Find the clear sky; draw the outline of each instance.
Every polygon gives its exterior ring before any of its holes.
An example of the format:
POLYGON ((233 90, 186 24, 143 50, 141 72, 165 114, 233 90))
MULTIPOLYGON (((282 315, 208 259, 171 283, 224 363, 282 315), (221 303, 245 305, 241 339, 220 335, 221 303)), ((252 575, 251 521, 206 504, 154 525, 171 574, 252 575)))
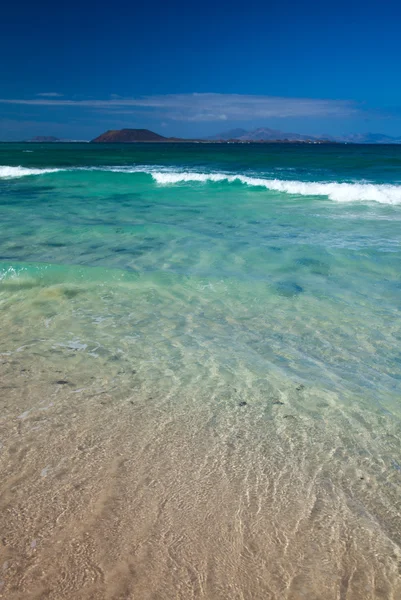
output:
POLYGON ((0 139, 18 140, 35 135, 53 135, 78 139, 89 139, 108 129, 127 127, 146 127, 166 135, 206 136, 235 127, 270 127, 292 132, 339 134, 353 132, 377 132, 401 136, 401 2, 397 0, 339 0, 335 2, 324 0, 249 0, 245 1, 117 0, 110 1, 72 0, 64 3, 45 0, 3 3, 0 19, 0 139))

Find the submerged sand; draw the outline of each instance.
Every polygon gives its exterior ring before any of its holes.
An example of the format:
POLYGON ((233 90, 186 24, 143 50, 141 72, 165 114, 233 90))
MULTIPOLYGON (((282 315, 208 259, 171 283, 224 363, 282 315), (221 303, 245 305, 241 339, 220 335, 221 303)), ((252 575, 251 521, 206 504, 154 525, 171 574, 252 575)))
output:
MULTIPOLYGON (((173 600, 203 599, 210 600, 396 600, 401 597, 401 525, 400 516, 401 446, 398 396, 386 390, 377 404, 331 372, 322 372, 320 382, 306 366, 303 382, 268 362, 269 345, 263 355, 252 346, 269 334, 272 348, 283 326, 279 319, 286 319, 287 329, 304 326, 302 300, 290 305, 292 320, 283 313, 283 300, 271 300, 267 314, 246 301, 235 305, 231 299, 211 302, 207 290, 149 281, 98 283, 60 284, 22 277, 3 282, 2 311, 2 350, 0 354, 0 597, 9 600, 173 600)), ((362 352, 371 348, 361 333, 358 342, 362 352)), ((334 313, 332 336, 342 334, 334 313)), ((286 358, 294 364, 291 347, 285 345, 286 358)), ((308 344, 308 332, 293 331, 308 344)))
MULTIPOLYGON (((265 393, 246 399, 237 390, 218 387, 203 389, 193 381, 186 386, 164 381, 147 389, 132 365, 105 366, 103 362, 78 359, 79 350, 69 349, 52 365, 43 357, 25 351, 1 358, 1 472, 0 531, 1 597, 9 600, 26 599, 220 599, 395 600, 401 597, 399 570, 401 564, 398 473, 374 458, 372 440, 348 437, 348 415, 339 418, 338 408, 329 394, 318 396, 301 385, 275 395, 267 382, 265 393), (313 419, 297 405, 315 406, 325 407, 325 418, 313 419)), ((388 425, 387 442, 398 447, 397 432, 388 425)), ((375 423, 368 413, 365 423, 374 438, 375 423)))

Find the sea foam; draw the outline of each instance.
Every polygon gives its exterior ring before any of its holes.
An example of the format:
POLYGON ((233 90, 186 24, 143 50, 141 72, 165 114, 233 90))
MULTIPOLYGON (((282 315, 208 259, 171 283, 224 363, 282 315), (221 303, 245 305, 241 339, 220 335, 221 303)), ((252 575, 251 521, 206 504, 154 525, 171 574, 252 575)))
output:
POLYGON ((340 202, 367 201, 374 201, 386 204, 401 204, 401 185, 359 183, 325 182, 304 182, 296 180, 287 180, 260 178, 238 174, 183 172, 165 172, 151 171, 150 174, 157 183, 163 185, 169 185, 188 182, 221 182, 226 181, 230 183, 237 182, 250 186, 263 187, 269 190, 304 196, 325 196, 332 200, 340 202))
POLYGON ((51 168, 47 168, 43 169, 39 168, 29 168, 18 166, 0 166, 0 179, 8 179, 24 177, 25 176, 40 175, 48 173, 58 172, 63 169, 51 168))
MULTIPOLYGON (((252 176, 236 173, 205 172, 189 171, 145 165, 135 166, 104 166, 80 167, 68 169, 74 171, 103 171, 130 174, 149 174, 158 185, 171 185, 183 183, 203 183, 214 182, 241 183, 248 186, 261 187, 270 190, 294 195, 309 196, 322 196, 338 202, 372 201, 384 204, 395 205, 401 204, 401 185, 391 184, 378 184, 362 182, 321 182, 290 180, 252 176)), ((66 170, 55 168, 29 168, 18 166, 0 166, 0 179, 10 179, 56 172, 66 170)))

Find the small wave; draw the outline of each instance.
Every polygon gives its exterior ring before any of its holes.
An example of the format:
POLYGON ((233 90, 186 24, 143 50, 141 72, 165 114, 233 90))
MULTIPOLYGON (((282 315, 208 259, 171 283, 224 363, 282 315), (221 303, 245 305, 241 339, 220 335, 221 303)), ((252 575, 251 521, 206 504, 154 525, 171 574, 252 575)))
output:
POLYGON ((269 179, 253 177, 237 174, 184 172, 173 172, 149 171, 153 178, 158 184, 167 185, 189 182, 221 182, 226 181, 230 183, 239 182, 251 186, 263 187, 269 190, 304 196, 326 196, 330 199, 338 202, 371 201, 387 204, 401 204, 401 186, 388 184, 352 183, 328 182, 305 182, 294 180, 269 179))
POLYGON ((40 175, 48 173, 53 173, 59 171, 63 169, 51 168, 47 168, 43 169, 37 168, 29 168, 18 166, 0 166, 0 179, 8 179, 24 177, 25 176, 40 175))
POLYGON ((294 195, 309 196, 322 196, 338 202, 368 202, 372 201, 384 204, 393 205, 401 204, 401 185, 391 184, 378 184, 363 182, 348 183, 344 182, 304 181, 252 176, 235 173, 185 171, 184 169, 149 165, 117 165, 115 166, 97 166, 64 168, 32 168, 9 166, 0 166, 0 179, 9 179, 69 170, 74 171, 101 171, 130 174, 146 174, 151 176, 155 182, 161 185, 171 185, 183 183, 202 183, 215 182, 240 183, 248 186, 261 187, 270 190, 294 195))

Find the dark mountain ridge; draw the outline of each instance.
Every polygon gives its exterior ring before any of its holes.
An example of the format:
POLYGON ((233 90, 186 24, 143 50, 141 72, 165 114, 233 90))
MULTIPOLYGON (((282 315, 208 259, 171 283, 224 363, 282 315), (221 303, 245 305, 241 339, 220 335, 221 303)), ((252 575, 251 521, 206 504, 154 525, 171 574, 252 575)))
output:
POLYGON ((91 143, 119 143, 142 142, 149 142, 168 141, 169 139, 147 129, 123 129, 119 130, 109 130, 92 140, 91 143))

